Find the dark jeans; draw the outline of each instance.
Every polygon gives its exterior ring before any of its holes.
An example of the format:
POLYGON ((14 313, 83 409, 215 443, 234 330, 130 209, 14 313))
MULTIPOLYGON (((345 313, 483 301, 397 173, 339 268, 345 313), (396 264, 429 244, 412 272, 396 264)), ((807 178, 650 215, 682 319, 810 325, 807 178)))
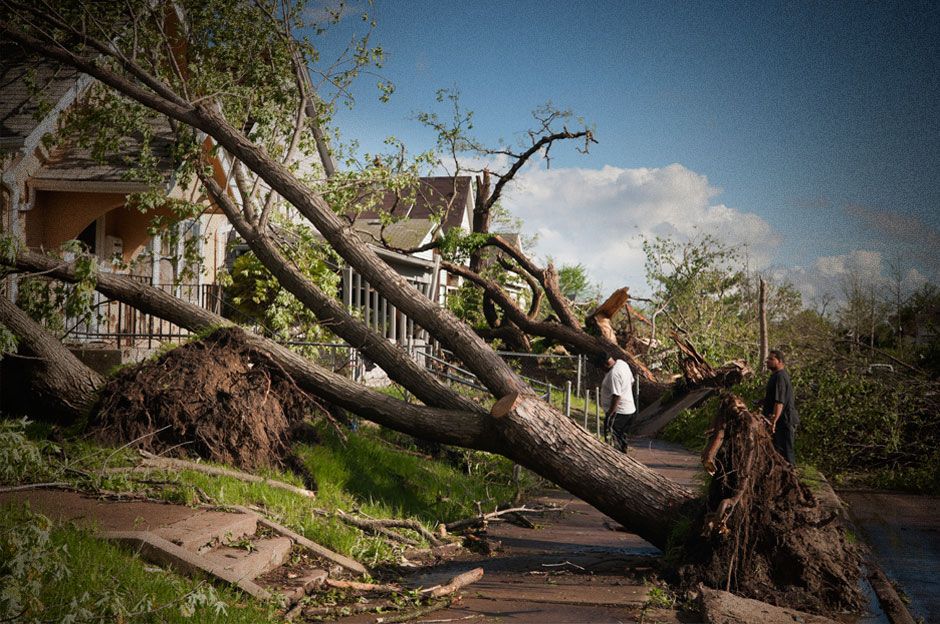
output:
POLYGON ((632 428, 634 419, 637 414, 614 414, 611 425, 611 431, 613 438, 613 445, 622 452, 626 453, 628 446, 628 436, 632 428))
POLYGON ((777 423, 776 429, 773 435, 773 444, 775 449, 789 462, 791 466, 795 465, 794 441, 795 435, 795 427, 788 423, 784 423, 782 420, 777 423))

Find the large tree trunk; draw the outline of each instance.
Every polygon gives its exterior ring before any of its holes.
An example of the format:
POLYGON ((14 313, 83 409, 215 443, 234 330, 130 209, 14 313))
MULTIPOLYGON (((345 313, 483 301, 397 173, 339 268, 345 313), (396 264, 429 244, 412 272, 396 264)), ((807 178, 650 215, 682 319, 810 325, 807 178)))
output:
MULTIPOLYGON (((658 547, 664 547, 672 525, 666 520, 696 498, 691 493, 668 479, 597 440, 529 391, 509 394, 513 398, 494 406, 495 416, 480 409, 462 411, 409 404, 363 386, 322 368, 285 347, 263 337, 250 335, 249 346, 266 354, 289 374, 299 387, 317 397, 345 408, 363 417, 393 429, 433 441, 502 454, 572 492, 658 547)), ((124 276, 102 273, 98 277, 97 289, 104 294, 193 331, 201 331, 232 324, 226 319, 124 276)), ((71 265, 34 252, 20 251, 15 262, 18 269, 45 273, 50 277, 70 281, 77 278, 71 265)))
POLYGON ((43 414, 59 421, 70 422, 86 414, 93 405, 96 390, 103 384, 103 378, 80 361, 57 339, 4 296, 0 294, 0 322, 16 335, 19 341, 19 354, 3 358, 3 410, 10 412, 22 411, 18 407, 27 408, 33 414, 43 414), (29 405, 20 403, 28 396, 29 405))
POLYGON ((551 475, 552 481, 614 518, 658 547, 664 547, 679 513, 684 505, 695 499, 690 492, 608 445, 602 443, 567 418, 558 419, 558 412, 532 394, 511 394, 499 400, 491 410, 496 426, 508 444, 507 456, 544 476, 551 475), (625 515, 630 515, 628 522, 624 522, 625 515))

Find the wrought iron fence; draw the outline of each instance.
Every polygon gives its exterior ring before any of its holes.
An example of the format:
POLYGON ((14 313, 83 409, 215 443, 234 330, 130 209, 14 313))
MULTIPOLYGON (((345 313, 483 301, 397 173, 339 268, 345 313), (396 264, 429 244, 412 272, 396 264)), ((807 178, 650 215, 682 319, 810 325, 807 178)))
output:
MULTIPOLYGON (((163 342, 180 342, 192 334, 188 330, 156 316, 140 311, 125 303, 107 298, 95 291, 91 317, 75 318, 66 318, 65 324, 66 330, 64 338, 71 341, 86 342, 105 342, 120 348, 131 346, 152 348, 163 342)), ((158 284, 154 286, 184 301, 218 314, 222 313, 222 287, 216 284, 158 284)), ((143 283, 150 283, 146 278, 133 277, 143 283)))

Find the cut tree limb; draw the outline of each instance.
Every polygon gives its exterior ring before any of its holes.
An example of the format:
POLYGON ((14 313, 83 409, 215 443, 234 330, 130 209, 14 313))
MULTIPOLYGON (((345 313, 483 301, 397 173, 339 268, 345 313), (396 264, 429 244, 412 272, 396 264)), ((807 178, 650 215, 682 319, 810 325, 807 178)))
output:
POLYGON ((751 624, 757 622, 764 624, 792 624, 796 622, 807 624, 837 624, 836 620, 792 609, 780 607, 756 600, 739 597, 727 592, 702 587, 700 591, 700 604, 703 617, 708 624, 751 624))
POLYGON ((482 567, 478 567, 453 577, 445 584, 429 588, 422 590, 422 593, 427 595, 433 598, 437 598, 455 593, 464 587, 480 580, 484 575, 484 571, 482 567))

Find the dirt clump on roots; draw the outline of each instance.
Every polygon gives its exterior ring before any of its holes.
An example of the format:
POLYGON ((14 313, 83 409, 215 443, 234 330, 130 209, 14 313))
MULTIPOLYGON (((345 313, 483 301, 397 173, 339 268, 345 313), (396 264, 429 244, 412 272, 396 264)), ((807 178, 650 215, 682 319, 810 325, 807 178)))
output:
POLYGON ((844 530, 835 512, 824 510, 810 490, 798 480, 796 473, 773 447, 769 429, 763 419, 750 413, 741 399, 726 391, 722 399, 713 429, 714 436, 703 454, 703 460, 710 472, 714 471, 706 501, 706 508, 693 523, 684 545, 684 566, 678 571, 683 584, 692 588, 699 583, 780 606, 816 613, 860 612, 865 605, 859 586, 861 557, 858 547, 846 540, 844 530))
POLYGON ((289 447, 292 434, 317 407, 313 399, 299 388, 285 371, 268 357, 247 345, 243 329, 233 327, 220 329, 207 336, 176 348, 155 359, 122 369, 103 386, 89 424, 93 437, 106 444, 128 444, 154 453, 182 457, 197 457, 250 470, 262 467, 281 467, 294 463, 289 447))

